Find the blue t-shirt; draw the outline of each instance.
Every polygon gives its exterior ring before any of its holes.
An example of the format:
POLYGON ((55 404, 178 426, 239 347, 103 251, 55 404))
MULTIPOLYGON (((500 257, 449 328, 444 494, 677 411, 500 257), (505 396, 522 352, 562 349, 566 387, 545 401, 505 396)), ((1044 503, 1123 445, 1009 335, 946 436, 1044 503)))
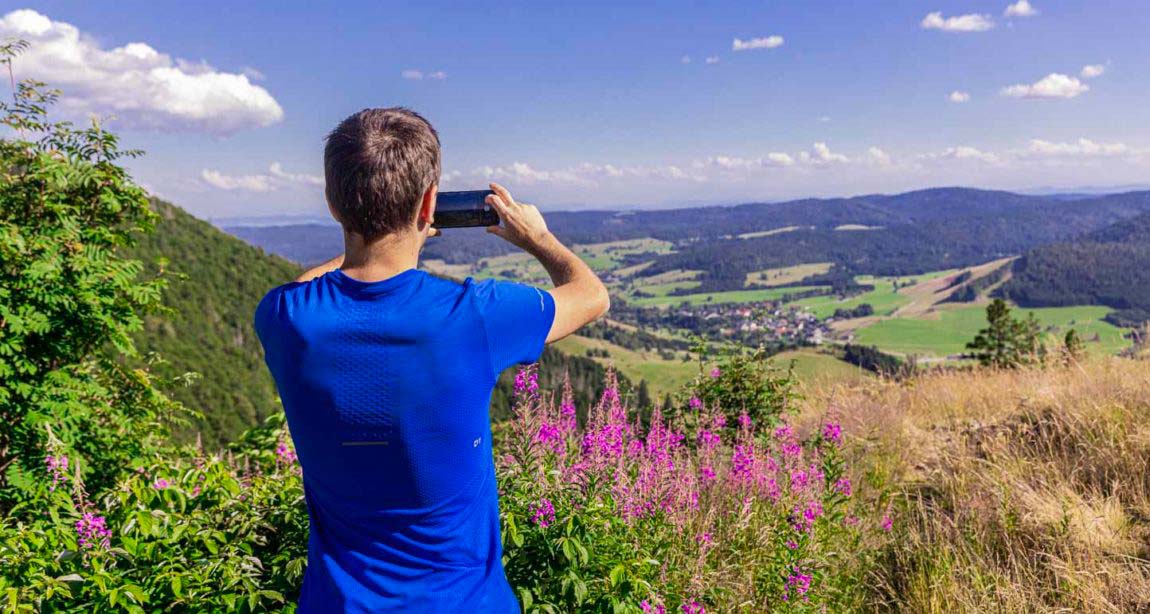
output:
POLYGON ((301 467, 310 523, 308 561, 299 604, 300 612, 519 612, 519 605, 504 575, 489 413, 490 397, 499 373, 513 364, 537 361, 555 316, 551 294, 526 285, 494 281, 449 281, 413 269, 379 282, 358 281, 337 270, 308 282, 287 284, 271 290, 256 308, 255 325, 280 395, 301 467))

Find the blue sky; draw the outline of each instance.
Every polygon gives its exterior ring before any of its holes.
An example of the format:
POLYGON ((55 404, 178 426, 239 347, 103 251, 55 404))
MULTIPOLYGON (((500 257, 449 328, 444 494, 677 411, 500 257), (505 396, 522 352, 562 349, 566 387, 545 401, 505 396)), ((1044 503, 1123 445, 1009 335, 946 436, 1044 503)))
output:
POLYGON ((896 191, 942 184, 1014 189, 1144 184, 1150 181, 1150 7, 1142 1, 948 1, 672 3, 470 3, 136 2, 47 2, 0 7, 0 37, 26 37, 34 47, 15 64, 18 77, 38 77, 66 90, 61 115, 111 115, 126 144, 148 151, 132 168, 141 183, 202 217, 322 215, 322 137, 338 120, 362 107, 404 105, 423 113, 438 128, 444 148, 444 189, 476 188, 495 178, 545 208, 672 206, 896 191))

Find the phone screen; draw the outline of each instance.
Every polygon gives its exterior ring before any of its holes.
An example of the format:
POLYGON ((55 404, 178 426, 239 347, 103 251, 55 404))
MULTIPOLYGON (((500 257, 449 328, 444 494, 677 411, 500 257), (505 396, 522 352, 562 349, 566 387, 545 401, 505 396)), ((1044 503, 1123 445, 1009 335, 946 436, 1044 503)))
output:
POLYGON ((486 196, 492 193, 487 190, 442 192, 438 193, 433 227, 440 228, 478 227, 495 225, 499 223, 499 218, 496 212, 485 201, 486 196))

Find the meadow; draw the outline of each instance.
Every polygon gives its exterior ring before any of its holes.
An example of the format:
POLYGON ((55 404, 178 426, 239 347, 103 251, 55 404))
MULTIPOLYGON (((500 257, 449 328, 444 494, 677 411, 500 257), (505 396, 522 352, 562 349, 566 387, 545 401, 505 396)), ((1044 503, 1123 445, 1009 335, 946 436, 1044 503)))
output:
POLYGON ((1150 372, 1146 362, 1110 357, 1097 357, 1063 367, 996 371, 939 371, 901 382, 872 379, 858 385, 813 388, 802 403, 805 420, 813 424, 824 420, 828 411, 843 423, 852 462, 871 488, 889 491, 895 510, 892 538, 867 579, 867 610, 919 612, 1140 612, 1150 610, 1150 372))

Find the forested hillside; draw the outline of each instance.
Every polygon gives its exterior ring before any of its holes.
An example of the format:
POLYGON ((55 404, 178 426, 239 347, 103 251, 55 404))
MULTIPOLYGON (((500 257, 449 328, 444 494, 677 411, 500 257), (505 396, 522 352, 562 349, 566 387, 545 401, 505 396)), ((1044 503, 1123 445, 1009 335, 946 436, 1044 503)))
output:
POLYGON ((260 344, 251 321, 256 305, 269 288, 289 281, 299 274, 299 266, 229 236, 172 205, 155 199, 151 203, 161 218, 154 233, 142 236, 139 245, 126 254, 143 261, 151 274, 161 267, 169 272, 170 284, 163 301, 174 313, 145 318, 145 330, 136 336, 141 351, 159 353, 167 362, 156 370, 172 377, 189 371, 199 373, 193 384, 172 389, 172 397, 203 412, 203 421, 192 430, 201 430, 206 444, 216 445, 259 423, 278 408, 275 388, 264 366, 260 344))
POLYGON ((1096 304, 1115 308, 1109 319, 1119 325, 1136 325, 1150 318, 1150 213, 1123 221, 1086 236, 1080 240, 1043 246, 1029 251, 1015 262, 1012 279, 1003 287, 1003 294, 1023 307, 1036 307, 1096 304))

